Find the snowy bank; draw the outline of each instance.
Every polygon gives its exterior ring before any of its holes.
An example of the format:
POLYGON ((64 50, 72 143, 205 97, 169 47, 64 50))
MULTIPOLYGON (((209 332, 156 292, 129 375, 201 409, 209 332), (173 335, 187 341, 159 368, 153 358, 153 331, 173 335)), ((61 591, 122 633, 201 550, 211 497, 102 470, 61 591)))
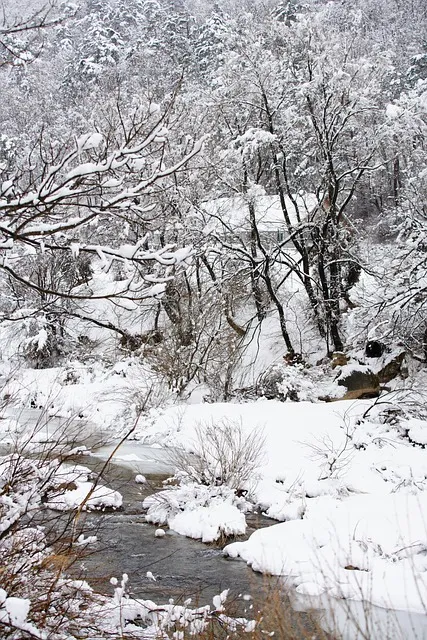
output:
MULTIPOLYGON (((412 446, 407 436, 408 432, 423 442, 427 431, 427 424, 420 420, 388 420, 382 404, 368 411, 372 404, 368 401, 344 401, 329 403, 259 401, 245 404, 206 404, 175 407, 165 410, 143 433, 144 442, 160 442, 169 446, 179 446, 190 452, 197 451, 199 435, 209 428, 227 421, 251 437, 255 431, 263 440, 264 455, 252 482, 246 482, 247 498, 267 514, 284 523, 255 532, 248 541, 235 543, 225 549, 230 556, 243 558, 257 571, 287 576, 301 593, 315 595, 326 593, 331 596, 368 600, 380 606, 419 612, 427 610, 427 460, 424 449, 412 446)), ((165 513, 155 521, 171 524, 188 536, 200 526, 196 509, 186 524, 181 526, 182 514, 178 519, 178 525, 165 513)))
POLYGON ((90 470, 80 465, 64 465, 60 466, 53 479, 53 486, 48 495, 47 506, 52 509, 62 511, 77 509, 88 510, 104 510, 105 508, 116 509, 122 507, 122 497, 120 493, 109 488, 95 481, 91 480, 92 474, 90 470))

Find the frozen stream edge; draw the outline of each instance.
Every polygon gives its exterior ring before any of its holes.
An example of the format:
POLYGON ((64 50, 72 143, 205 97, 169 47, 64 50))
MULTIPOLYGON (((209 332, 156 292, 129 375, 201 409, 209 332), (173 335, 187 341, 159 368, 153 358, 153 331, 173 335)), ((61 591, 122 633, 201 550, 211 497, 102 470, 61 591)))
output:
MULTIPOLYGON (((386 609, 363 602, 335 600, 318 597, 302 596, 291 592, 291 602, 296 612, 301 612, 311 609, 322 611, 322 620, 327 631, 338 630, 344 640, 360 640, 368 638, 378 640, 427 640, 427 616, 410 612, 386 609), (365 614, 369 609, 369 616, 365 614)), ((134 441, 126 441, 120 448, 113 457, 111 462, 118 466, 144 475, 173 473, 173 467, 170 460, 172 451, 161 447, 144 445, 134 441)), ((94 451, 91 455, 102 460, 107 460, 118 443, 112 443, 94 451)), ((202 542, 192 541, 199 545, 205 546, 202 542)))

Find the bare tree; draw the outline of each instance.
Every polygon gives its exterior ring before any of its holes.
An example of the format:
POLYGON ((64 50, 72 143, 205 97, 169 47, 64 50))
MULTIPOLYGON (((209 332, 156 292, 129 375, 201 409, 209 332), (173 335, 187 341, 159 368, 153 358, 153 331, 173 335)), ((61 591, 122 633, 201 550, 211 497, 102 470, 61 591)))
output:
MULTIPOLYGON (((125 117, 118 106, 117 127, 110 128, 103 134, 97 131, 79 136, 58 150, 40 139, 27 164, 18 169, 7 179, 0 180, 0 270, 7 281, 11 300, 2 304, 4 314, 9 317, 32 299, 34 308, 58 317, 74 313, 77 318, 83 313, 77 306, 85 300, 108 300, 113 304, 137 303, 151 297, 160 298, 180 265, 187 265, 192 255, 192 247, 178 247, 172 243, 157 244, 151 241, 148 233, 157 215, 154 197, 156 190, 169 188, 178 173, 186 168, 203 145, 203 140, 189 140, 181 156, 169 152, 170 135, 166 126, 171 127, 172 102, 162 113, 159 107, 151 103, 141 105, 125 117), (101 288, 96 284, 90 263, 95 263, 104 280, 101 288), (116 278, 112 273, 117 264, 125 266, 126 277, 116 278), (15 305, 9 302, 15 297, 15 305)), ((100 326, 124 333, 110 322, 100 320, 100 326)))
POLYGON ((43 31, 61 23, 66 17, 58 12, 55 0, 50 0, 37 10, 26 16, 21 13, 18 7, 14 17, 10 17, 4 4, 0 8, 0 68, 13 64, 26 64, 35 58, 43 48, 43 31))

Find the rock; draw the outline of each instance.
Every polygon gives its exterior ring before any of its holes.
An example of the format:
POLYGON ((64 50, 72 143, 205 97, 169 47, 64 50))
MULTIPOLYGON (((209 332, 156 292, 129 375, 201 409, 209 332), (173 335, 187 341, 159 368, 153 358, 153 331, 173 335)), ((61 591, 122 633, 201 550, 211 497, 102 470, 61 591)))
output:
POLYGON ((377 369, 377 374, 381 383, 387 383, 395 378, 400 375, 404 378, 408 377, 408 372, 405 365, 405 353, 403 350, 402 352, 388 360, 385 361, 380 368, 377 369))
POLYGON ((76 483, 72 481, 68 482, 64 482, 56 486, 55 489, 56 492, 68 491, 72 491, 77 489, 78 488, 76 483))
POLYGON ((379 358, 384 354, 386 350, 386 346, 382 342, 375 340, 369 340, 366 344, 365 349, 365 353, 366 357, 373 358, 379 358))
POLYGON ((162 529, 157 529, 155 532, 155 537, 159 537, 157 538, 164 537, 166 535, 164 530, 162 529))
POLYGON ((305 364, 302 355, 298 353, 289 353, 289 352, 283 356, 284 362, 288 365, 305 364))
POLYGON ((341 367, 347 365, 349 361, 348 357, 345 353, 341 352, 334 352, 332 355, 331 366, 332 370, 339 366, 341 367))
POLYGON ((343 366, 337 380, 337 384, 345 388, 347 393, 341 398, 345 400, 377 397, 380 392, 380 380, 378 375, 373 372, 370 368, 362 365, 354 365, 351 364, 343 366))

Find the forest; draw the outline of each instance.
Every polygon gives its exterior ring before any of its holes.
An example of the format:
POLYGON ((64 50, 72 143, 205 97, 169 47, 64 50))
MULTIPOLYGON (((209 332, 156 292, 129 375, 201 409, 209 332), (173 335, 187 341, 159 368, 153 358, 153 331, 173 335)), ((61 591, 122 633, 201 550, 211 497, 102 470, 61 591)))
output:
POLYGON ((281 577, 305 610, 323 611, 326 621, 313 638, 383 639, 426 638, 427 588, 427 407, 427 5, 425 0, 83 0, 1 0, 0 27, 0 636, 6 638, 260 638, 270 632, 283 639, 313 637, 274 620, 270 629, 249 612, 233 616, 227 609, 225 591, 200 608, 179 604, 159 605, 128 589, 128 572, 111 580, 112 598, 99 593, 83 569, 86 552, 103 553, 85 526, 87 512, 127 510, 121 494, 103 474, 110 463, 127 467, 143 493, 149 473, 142 460, 144 447, 157 451, 172 482, 141 496, 139 508, 160 546, 174 534, 223 546, 225 557, 242 559, 257 572, 281 577), (250 513, 273 519, 245 539, 250 513), (393 630, 382 619, 376 610, 394 611, 393 630), (366 616, 342 603, 360 602, 366 616), (105 463, 100 472, 91 468, 96 456, 105 463))

